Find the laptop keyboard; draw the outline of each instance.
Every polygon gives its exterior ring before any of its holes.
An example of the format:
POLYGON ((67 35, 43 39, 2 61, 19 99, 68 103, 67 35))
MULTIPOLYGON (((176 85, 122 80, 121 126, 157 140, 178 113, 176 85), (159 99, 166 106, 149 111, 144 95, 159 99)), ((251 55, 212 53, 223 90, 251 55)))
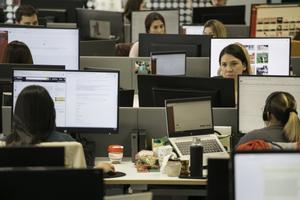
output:
MULTIPOLYGON (((215 139, 207 139, 205 140, 201 140, 201 143, 203 147, 203 153, 210 153, 219 152, 223 152, 222 149, 219 144, 215 139)), ((175 143, 180 151, 181 151, 182 155, 190 155, 190 146, 191 146, 193 142, 191 141, 185 141, 183 142, 175 142, 175 143)))

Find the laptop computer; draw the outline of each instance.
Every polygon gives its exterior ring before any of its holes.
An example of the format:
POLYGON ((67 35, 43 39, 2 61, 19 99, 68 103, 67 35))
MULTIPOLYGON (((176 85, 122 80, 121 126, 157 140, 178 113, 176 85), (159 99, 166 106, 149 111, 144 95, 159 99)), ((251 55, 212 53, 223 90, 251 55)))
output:
POLYGON ((275 200, 279 199, 290 200, 294 200, 299 199, 300 193, 299 194, 300 172, 300 151, 256 151, 246 152, 242 152, 234 152, 233 157, 233 195, 235 200, 275 200))
POLYGON ((166 107, 167 129, 169 140, 172 145, 180 158, 189 159, 190 155, 190 147, 193 142, 194 138, 199 138, 203 146, 203 164, 207 166, 207 159, 213 157, 230 157, 217 137, 214 132, 211 98, 209 97, 202 97, 200 98, 174 99, 170 100, 166 100, 166 107))

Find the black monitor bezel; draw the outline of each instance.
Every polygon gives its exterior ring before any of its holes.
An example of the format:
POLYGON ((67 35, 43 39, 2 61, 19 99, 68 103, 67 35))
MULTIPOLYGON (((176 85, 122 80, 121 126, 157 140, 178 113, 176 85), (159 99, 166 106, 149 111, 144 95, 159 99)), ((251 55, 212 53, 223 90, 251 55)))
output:
MULTIPOLYGON (((151 52, 150 49, 151 45, 154 41, 159 42, 163 44, 174 44, 178 45, 183 44, 192 45, 196 45, 201 47, 201 55, 197 55, 196 57, 209 57, 210 52, 211 36, 205 35, 190 35, 170 34, 147 34, 141 33, 143 34, 139 34, 139 57, 149 57, 151 52), (172 42, 166 43, 163 42, 168 40, 172 40, 172 42), (194 44, 196 40, 198 43, 194 44)), ((184 50, 179 50, 177 49, 173 51, 182 51, 184 50)), ((189 57, 188 54, 187 57, 189 57)))
POLYGON ((139 101, 140 107, 154 107, 152 99, 152 88, 157 87, 158 83, 160 87, 163 85, 158 82, 164 82, 164 88, 169 87, 177 89, 201 89, 205 87, 211 86, 210 82, 222 82, 217 84, 219 85, 218 89, 224 89, 224 83, 228 81, 228 85, 232 85, 232 88, 228 88, 223 94, 219 94, 222 96, 226 95, 230 96, 230 102, 225 102, 228 104, 226 105, 223 104, 217 107, 235 107, 234 84, 234 79, 223 79, 200 77, 175 76, 150 75, 143 75, 139 74, 137 78, 138 82, 139 97, 139 101), (206 83, 206 84, 202 86, 198 84, 194 84, 198 81, 202 81, 206 83), (145 82, 151 82, 156 84, 148 84, 150 83, 145 84, 145 82), (185 85, 181 84, 185 81, 185 85), (233 95, 228 95, 229 92, 233 95))
MULTIPOLYGON (((80 70, 81 71, 75 70, 36 70, 26 69, 26 71, 55 71, 53 72, 63 71, 67 73, 93 73, 114 73, 118 74, 118 78, 117 97, 117 123, 117 127, 115 128, 104 127, 100 128, 77 127, 56 127, 55 126, 56 130, 61 131, 67 133, 96 133, 94 134, 101 133, 107 133, 109 134, 114 133, 118 133, 119 131, 119 105, 119 97, 120 77, 120 72, 116 70, 112 70, 100 71, 102 70, 92 71, 93 70, 88 71, 80 70)), ((19 71, 17 70, 14 70, 12 76, 12 88, 14 88, 14 71, 19 71)), ((14 109, 12 105, 12 121, 13 119, 14 109)), ((12 96, 14 96, 14 90, 12 90, 12 96)), ((25 71, 23 70, 19 70, 20 71, 25 71)), ((13 97, 12 100, 13 101, 13 97)), ((13 102, 12 103, 13 106, 13 102)))

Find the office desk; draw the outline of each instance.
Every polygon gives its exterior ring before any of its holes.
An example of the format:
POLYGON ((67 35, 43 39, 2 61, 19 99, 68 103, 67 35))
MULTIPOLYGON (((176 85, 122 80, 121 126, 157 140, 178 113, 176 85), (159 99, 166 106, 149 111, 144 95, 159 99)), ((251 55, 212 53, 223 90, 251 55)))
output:
MULTIPOLYGON (((154 196, 172 196, 172 199, 182 197, 178 199, 187 199, 188 196, 206 196, 206 191, 207 179, 183 179, 176 177, 168 177, 167 175, 160 172, 153 172, 141 173, 137 171, 134 165, 129 158, 125 158, 121 164, 114 164, 116 171, 125 172, 126 176, 115 178, 107 178, 103 180, 106 185, 123 185, 132 186, 145 185, 147 190, 153 192, 154 196)), ((103 162, 109 160, 106 158, 96 158, 96 162, 103 162)), ((206 169, 203 174, 206 175, 206 169)))

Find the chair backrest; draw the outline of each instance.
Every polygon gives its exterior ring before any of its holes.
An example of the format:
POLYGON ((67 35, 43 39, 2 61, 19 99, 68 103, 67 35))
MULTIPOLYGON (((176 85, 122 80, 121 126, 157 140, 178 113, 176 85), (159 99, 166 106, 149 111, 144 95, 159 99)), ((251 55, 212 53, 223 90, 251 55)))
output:
POLYGON ((145 200, 152 200, 152 193, 150 192, 146 192, 142 193, 130 194, 122 195, 106 196, 105 195, 104 200, 142 200, 140 199, 145 200))
POLYGON ((119 43, 115 45, 116 52, 116 56, 126 56, 128 57, 130 52, 131 46, 132 48, 133 43, 119 43))
POLYGON ((83 148, 81 143, 77 142, 44 142, 39 144, 36 146, 55 147, 61 147, 61 146, 65 148, 65 165, 66 167, 75 168, 86 168, 86 162, 84 153, 83 148))

